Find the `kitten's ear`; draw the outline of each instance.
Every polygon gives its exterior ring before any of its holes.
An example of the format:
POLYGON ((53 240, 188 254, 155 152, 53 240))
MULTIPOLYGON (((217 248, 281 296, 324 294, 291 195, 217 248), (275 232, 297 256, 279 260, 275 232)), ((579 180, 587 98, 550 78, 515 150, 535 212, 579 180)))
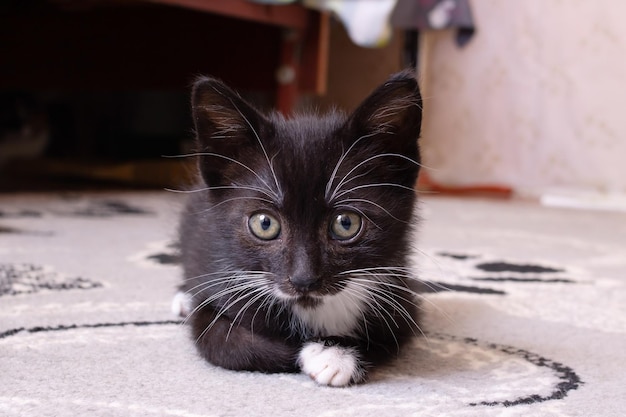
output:
POLYGON ((220 81, 212 78, 202 77, 195 82, 192 92, 192 113, 195 127, 197 152, 201 154, 199 160, 199 169, 207 185, 212 186, 225 184, 229 179, 233 179, 247 162, 242 160, 260 150, 260 136, 266 134, 270 125, 262 115, 235 92, 220 81))
POLYGON ((348 119, 349 126, 355 140, 364 135, 375 135, 374 141, 385 141, 380 144, 391 151, 415 158, 417 151, 417 140, 420 133, 422 117, 422 101, 415 73, 409 69, 394 75, 367 97, 348 119))

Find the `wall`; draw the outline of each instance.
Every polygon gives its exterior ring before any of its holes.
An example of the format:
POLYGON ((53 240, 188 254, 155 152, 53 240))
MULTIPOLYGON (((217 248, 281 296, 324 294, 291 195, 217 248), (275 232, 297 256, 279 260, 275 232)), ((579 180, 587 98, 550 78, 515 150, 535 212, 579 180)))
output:
POLYGON ((425 100, 425 118, 422 143, 425 164, 433 168, 429 173, 436 181, 457 185, 484 183, 498 183, 536 194, 553 187, 561 187, 626 193, 626 2, 615 0, 523 0, 473 0, 471 4, 477 28, 476 36, 461 50, 455 45, 453 32, 431 32, 423 36, 421 47, 422 65, 421 69, 425 100))
POLYGON ((330 36, 328 79, 327 94, 314 100, 314 105, 323 111, 335 107, 347 111, 351 111, 375 88, 385 81, 392 74, 402 69, 402 55, 403 39, 401 31, 395 33, 388 45, 381 48, 363 48, 353 43, 348 36, 344 27, 340 22, 333 20, 331 25, 330 36))

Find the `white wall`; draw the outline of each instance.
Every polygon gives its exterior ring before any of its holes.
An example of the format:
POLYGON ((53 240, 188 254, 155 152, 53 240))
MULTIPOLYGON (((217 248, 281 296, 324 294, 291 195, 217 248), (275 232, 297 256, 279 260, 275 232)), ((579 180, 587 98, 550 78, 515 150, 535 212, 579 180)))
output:
POLYGON ((435 180, 448 184, 461 185, 484 183, 508 184, 518 190, 537 194, 548 188, 567 187, 626 193, 626 0, 472 0, 471 4, 477 28, 475 36, 465 48, 455 46, 453 32, 431 32, 424 35, 421 49, 425 115, 422 144, 425 164, 436 169, 429 172, 435 180))

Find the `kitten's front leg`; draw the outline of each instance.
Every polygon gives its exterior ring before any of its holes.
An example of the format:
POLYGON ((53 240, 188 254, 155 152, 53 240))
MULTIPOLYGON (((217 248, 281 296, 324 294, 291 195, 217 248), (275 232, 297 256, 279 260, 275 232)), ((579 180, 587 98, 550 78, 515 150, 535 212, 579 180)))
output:
POLYGON ((297 357, 298 347, 280 339, 267 337, 244 326, 236 325, 226 316, 220 316, 216 319, 217 312, 209 306, 206 306, 192 315, 190 322, 198 350, 203 357, 213 364, 227 369, 257 371, 269 373, 282 372, 297 372, 296 357, 297 357))
POLYGON ((361 356, 356 348, 343 346, 335 341, 327 339, 319 341, 313 341, 305 343, 300 352, 298 358, 298 363, 303 373, 308 375, 319 384, 339 387, 361 382, 365 379, 366 374, 366 370, 361 359, 361 356))

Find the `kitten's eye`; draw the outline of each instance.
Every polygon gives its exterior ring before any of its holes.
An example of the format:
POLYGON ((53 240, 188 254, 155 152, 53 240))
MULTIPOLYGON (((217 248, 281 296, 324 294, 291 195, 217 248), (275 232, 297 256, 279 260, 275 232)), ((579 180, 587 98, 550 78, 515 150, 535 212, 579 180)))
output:
POLYGON ((351 212, 344 212, 336 214, 332 221, 330 228, 331 234, 334 239, 341 240, 348 240, 353 238, 358 234, 361 229, 362 222, 361 218, 358 214, 351 212))
POLYGON ((274 239, 279 235, 281 228, 279 221, 274 217, 265 213, 258 213, 251 216, 248 221, 248 225, 251 232, 257 237, 264 240, 270 240, 274 239))

